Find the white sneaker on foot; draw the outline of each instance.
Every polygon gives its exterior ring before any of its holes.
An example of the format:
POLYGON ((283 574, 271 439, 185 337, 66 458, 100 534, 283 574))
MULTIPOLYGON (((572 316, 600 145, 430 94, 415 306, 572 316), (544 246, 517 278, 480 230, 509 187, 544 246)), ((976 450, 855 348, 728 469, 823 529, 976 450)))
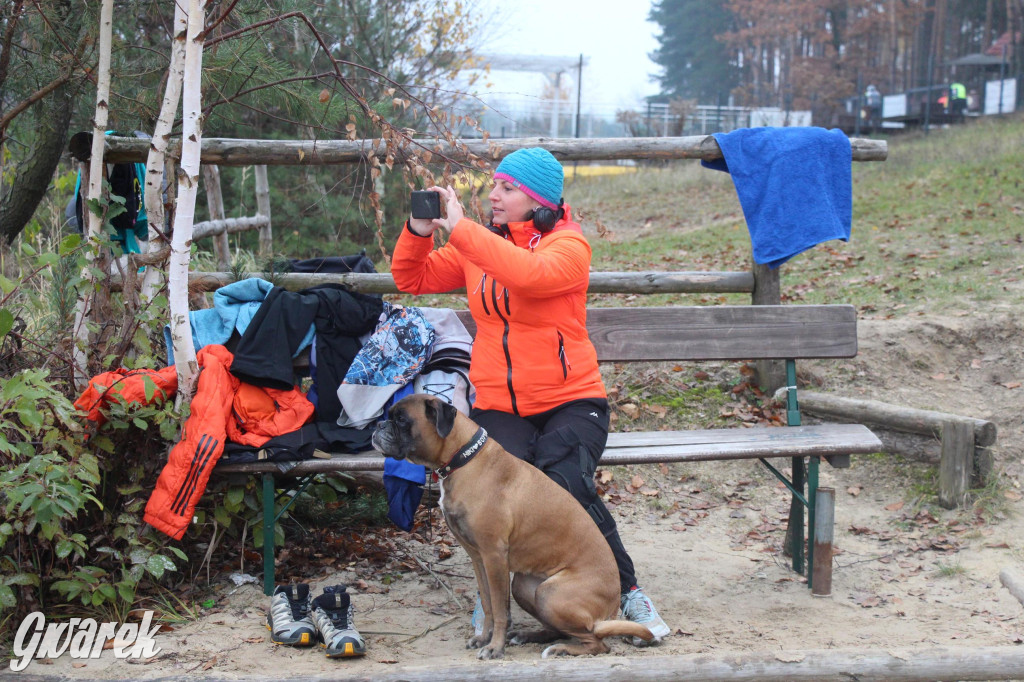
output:
POLYGON ((632 621, 647 627, 655 638, 649 643, 638 637, 631 637, 631 643, 635 646, 646 646, 658 643, 670 633, 670 629, 660 616, 650 599, 645 595, 639 587, 634 587, 633 589, 622 595, 620 604, 623 619, 632 621))

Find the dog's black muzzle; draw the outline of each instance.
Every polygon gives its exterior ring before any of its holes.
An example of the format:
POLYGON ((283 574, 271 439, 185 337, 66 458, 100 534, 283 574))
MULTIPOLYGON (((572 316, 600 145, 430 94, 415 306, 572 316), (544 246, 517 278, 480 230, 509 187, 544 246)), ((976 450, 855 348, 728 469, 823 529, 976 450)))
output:
POLYGON ((404 459, 405 454, 401 445, 402 440, 400 436, 399 430, 392 419, 378 423, 371 437, 371 443, 375 449, 388 456, 397 459, 404 459))

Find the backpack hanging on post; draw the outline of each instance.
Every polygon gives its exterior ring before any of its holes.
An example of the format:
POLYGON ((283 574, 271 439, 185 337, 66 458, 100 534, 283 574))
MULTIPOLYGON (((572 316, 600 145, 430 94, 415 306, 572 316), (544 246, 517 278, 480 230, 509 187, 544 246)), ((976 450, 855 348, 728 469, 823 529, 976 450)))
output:
MULTIPOLYGON (((113 241, 118 244, 125 253, 139 253, 141 249, 138 242, 148 241, 148 221, 143 200, 143 190, 146 173, 145 163, 117 163, 107 165, 107 180, 110 186, 110 195, 123 198, 125 210, 110 221, 114 229, 113 241)), ((72 224, 80 234, 84 232, 85 219, 81 191, 82 176, 80 171, 76 181, 74 196, 69 203, 66 214, 69 219, 73 217, 72 224), (75 209, 72 214, 72 203, 75 209)), ((92 133, 78 133, 72 139, 70 146, 73 155, 80 161, 88 160, 91 149, 92 133), (80 155, 85 151, 85 159, 80 155)), ((106 135, 117 135, 116 131, 107 131, 106 135)))

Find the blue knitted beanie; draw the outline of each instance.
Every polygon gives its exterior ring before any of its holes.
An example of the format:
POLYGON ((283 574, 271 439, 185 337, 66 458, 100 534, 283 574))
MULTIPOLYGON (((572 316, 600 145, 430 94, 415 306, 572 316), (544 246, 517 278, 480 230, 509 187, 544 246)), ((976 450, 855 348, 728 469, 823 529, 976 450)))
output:
POLYGON ((547 150, 538 147, 520 149, 506 156, 498 166, 494 174, 494 180, 506 180, 544 206, 553 209, 558 208, 562 198, 564 173, 561 163, 547 150))

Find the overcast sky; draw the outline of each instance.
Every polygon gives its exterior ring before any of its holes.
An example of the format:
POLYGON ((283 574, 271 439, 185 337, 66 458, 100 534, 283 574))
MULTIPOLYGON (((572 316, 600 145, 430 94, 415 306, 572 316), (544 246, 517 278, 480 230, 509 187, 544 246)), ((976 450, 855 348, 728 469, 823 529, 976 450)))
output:
MULTIPOLYGON (((477 5, 481 8, 482 29, 486 42, 478 48, 482 53, 501 54, 531 54, 578 58, 581 52, 587 61, 583 71, 582 98, 584 111, 590 107, 605 111, 640 107, 643 97, 658 93, 658 85, 649 79, 658 69, 648 56, 657 46, 657 25, 647 21, 650 0, 516 0, 512 1, 484 0, 477 5)), ((492 70, 490 78, 493 93, 515 93, 526 98, 539 96, 544 80, 544 76, 492 70)), ((573 99, 575 99, 575 73, 570 76, 573 99)))

